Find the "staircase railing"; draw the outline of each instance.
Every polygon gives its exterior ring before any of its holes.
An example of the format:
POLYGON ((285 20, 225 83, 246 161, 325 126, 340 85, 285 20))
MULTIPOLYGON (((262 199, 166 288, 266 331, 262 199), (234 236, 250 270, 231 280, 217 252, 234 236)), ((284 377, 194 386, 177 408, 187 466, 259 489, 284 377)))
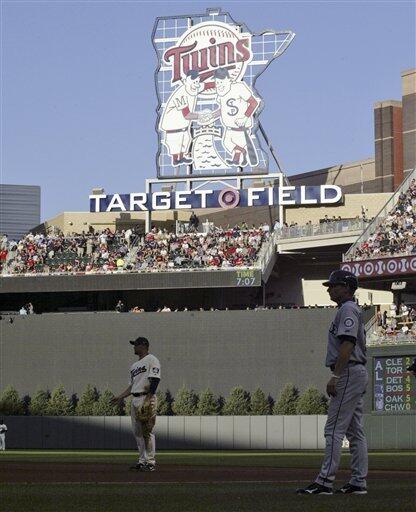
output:
POLYGON ((261 269, 263 275, 270 264, 272 259, 276 256, 276 249, 278 237, 278 230, 271 232, 267 241, 263 243, 258 255, 255 265, 257 268, 261 269))

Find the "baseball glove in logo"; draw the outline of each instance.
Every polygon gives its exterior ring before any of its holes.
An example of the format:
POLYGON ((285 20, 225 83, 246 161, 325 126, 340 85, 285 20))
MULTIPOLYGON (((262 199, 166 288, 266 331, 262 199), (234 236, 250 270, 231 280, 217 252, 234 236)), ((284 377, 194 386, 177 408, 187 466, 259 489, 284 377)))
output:
POLYGON ((159 139, 159 149, 157 157, 158 178, 193 175, 207 176, 232 175, 238 172, 249 173, 268 173, 268 158, 257 137, 258 117, 264 105, 254 86, 257 78, 270 63, 288 47, 294 36, 291 31, 280 32, 268 31, 257 35, 250 32, 247 27, 234 21, 229 14, 216 10, 205 14, 156 19, 153 35, 153 43, 159 58, 159 67, 156 73, 156 85, 159 102, 157 127, 159 139))

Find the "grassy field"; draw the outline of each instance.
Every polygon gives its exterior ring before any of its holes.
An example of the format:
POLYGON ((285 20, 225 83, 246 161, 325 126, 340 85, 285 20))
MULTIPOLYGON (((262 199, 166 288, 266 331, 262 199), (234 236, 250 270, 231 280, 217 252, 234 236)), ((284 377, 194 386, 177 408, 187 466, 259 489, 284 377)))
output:
POLYGON ((293 487, 276 484, 220 484, 216 485, 204 484, 156 484, 141 486, 112 484, 108 485, 50 485, 43 487, 38 485, 8 486, 2 488, 2 510, 12 512, 26 511, 31 512, 118 512, 133 510, 155 512, 287 512, 324 512, 328 511, 345 512, 407 512, 415 509, 415 496, 409 485, 399 482, 386 486, 385 482, 378 482, 367 496, 298 496, 293 493, 293 487))
MULTIPOLYGON (((163 465, 179 464, 184 465, 207 465, 244 466, 249 465, 263 467, 302 468, 318 468, 322 459, 322 452, 318 451, 236 451, 162 451, 157 454, 158 464, 163 465)), ((136 460, 136 453, 132 451, 100 451, 10 450, 0 454, 0 461, 18 461, 46 463, 51 461, 60 462, 75 462, 124 464, 128 465, 136 460)), ((370 452, 369 457, 370 470, 404 470, 416 471, 416 452, 407 451, 397 452, 381 451, 383 452, 370 452)), ((349 453, 343 453, 340 468, 348 469, 350 458, 349 453)))
MULTIPOLYGON (((299 480, 278 481, 185 483, 139 481, 131 483, 111 483, 97 475, 97 482, 86 483, 42 484, 37 483, 1 484, 1 509, 8 512, 123 512, 133 510, 155 512, 327 512, 397 512, 414 510, 416 474, 396 473, 400 471, 416 471, 415 452, 372 452, 370 457, 369 495, 365 496, 298 496, 293 492, 298 484, 310 483, 301 476, 299 480), (376 479, 371 479, 371 471, 387 471, 376 479)), ((230 468, 253 466, 260 468, 299 468, 299 475, 307 468, 318 469, 322 456, 322 452, 193 452, 178 452, 167 451, 157 454, 161 472, 171 469, 174 475, 176 465, 199 467, 203 466, 230 468)), ((7 469, 7 464, 39 464, 39 471, 49 464, 55 463, 75 467, 79 463, 93 466, 97 464, 113 464, 118 472, 135 461, 136 455, 132 452, 7 451, 0 454, 0 465, 7 469)), ((348 468, 350 458, 345 454, 341 467, 348 468)))

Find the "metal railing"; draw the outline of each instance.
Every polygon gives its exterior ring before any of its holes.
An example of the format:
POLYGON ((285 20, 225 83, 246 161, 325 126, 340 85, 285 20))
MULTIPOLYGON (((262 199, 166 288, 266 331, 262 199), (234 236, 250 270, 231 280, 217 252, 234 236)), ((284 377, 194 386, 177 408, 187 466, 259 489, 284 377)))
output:
POLYGON ((377 316, 375 315, 369 319, 365 325, 365 332, 368 333, 372 332, 374 329, 377 322, 377 316))
POLYGON ((361 231, 366 229, 370 221, 368 221, 361 219, 349 219, 346 220, 323 222, 319 224, 309 224, 301 226, 292 226, 280 228, 278 232, 277 240, 281 240, 295 238, 300 238, 343 233, 354 231, 361 231))
POLYGON ((416 344, 416 334, 403 333, 399 331, 391 334, 380 335, 375 333, 369 334, 367 341, 367 346, 386 346, 406 344, 416 344))
POLYGON ((277 239, 278 241, 277 235, 278 235, 277 231, 271 231, 268 238, 262 245, 258 254, 257 260, 254 265, 255 268, 259 268, 263 272, 264 272, 271 258, 272 258, 276 251, 277 239))
POLYGON ((400 258, 405 257, 414 256, 416 253, 406 252, 383 253, 378 253, 374 252, 374 253, 368 255, 364 255, 359 257, 355 257, 351 254, 349 258, 348 260, 346 255, 343 260, 346 263, 358 261, 377 260, 387 259, 392 258, 400 258))
POLYGON ((399 187, 368 226, 362 234, 343 256, 343 261, 348 261, 348 258, 352 256, 358 247, 366 240, 376 232, 380 225, 384 222, 386 218, 392 211, 395 205, 397 204, 400 194, 408 189, 410 184, 411 180, 416 178, 416 169, 415 167, 403 181, 399 187))
POLYGON ((125 258, 125 263, 123 269, 123 270, 127 270, 127 267, 134 264, 140 243, 142 242, 144 235, 136 235, 136 237, 135 237, 130 245, 129 250, 125 258))

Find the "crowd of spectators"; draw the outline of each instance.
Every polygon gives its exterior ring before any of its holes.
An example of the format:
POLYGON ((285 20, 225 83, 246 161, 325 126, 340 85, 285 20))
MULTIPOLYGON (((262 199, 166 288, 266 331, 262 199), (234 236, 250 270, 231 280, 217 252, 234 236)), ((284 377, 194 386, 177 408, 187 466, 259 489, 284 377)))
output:
POLYGON ((375 318, 374 328, 370 338, 371 341, 380 343, 385 342, 391 342, 407 340, 416 342, 416 306, 402 303, 398 306, 395 304, 391 304, 389 308, 384 310, 384 312, 378 311, 375 318))
POLYGON ((397 203, 393 209, 378 227, 375 232, 364 241, 353 251, 347 255, 346 261, 364 260, 368 259, 404 255, 416 255, 416 180, 413 178, 408 189, 400 194, 397 203))
POLYGON ((28 234, 19 241, 8 240, 6 235, 1 239, 0 254, 0 266, 3 274, 60 273, 82 273, 100 270, 102 271, 122 269, 125 263, 124 259, 129 250, 135 235, 134 231, 129 229, 113 233, 110 229, 105 229, 99 233, 90 232, 66 236, 62 234, 28 234))
POLYGON ((227 307, 223 308, 209 307, 180 307, 165 305, 161 307, 146 310, 139 306, 135 306, 129 309, 125 307, 123 302, 119 300, 115 308, 115 312, 128 312, 132 313, 155 312, 159 313, 162 312, 176 312, 199 311, 229 311, 230 309, 235 310, 260 311, 265 311, 289 309, 333 309, 337 307, 336 305, 326 305, 320 306, 316 305, 300 306, 296 304, 261 305, 254 305, 248 306, 245 304, 236 305, 231 308, 227 307))
POLYGON ((180 234, 170 233, 165 230, 152 229, 145 237, 143 242, 138 245, 136 254, 133 260, 128 262, 127 270, 137 271, 150 270, 167 270, 179 268, 217 268, 250 267, 254 264, 261 246, 268 236, 268 232, 262 228, 248 228, 245 224, 231 228, 219 229, 204 234, 195 232, 180 234))
POLYGON ((139 240, 132 229, 113 232, 108 228, 99 233, 90 233, 74 234, 70 236, 37 234, 30 233, 17 242, 3 237, 0 242, 0 267, 2 275, 43 274, 111 273, 118 271, 159 271, 183 268, 225 268, 253 266, 260 248, 268 236, 268 229, 249 227, 244 223, 240 226, 229 227, 202 234, 195 231, 178 235, 161 229, 154 228, 139 240))

